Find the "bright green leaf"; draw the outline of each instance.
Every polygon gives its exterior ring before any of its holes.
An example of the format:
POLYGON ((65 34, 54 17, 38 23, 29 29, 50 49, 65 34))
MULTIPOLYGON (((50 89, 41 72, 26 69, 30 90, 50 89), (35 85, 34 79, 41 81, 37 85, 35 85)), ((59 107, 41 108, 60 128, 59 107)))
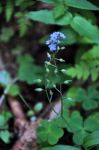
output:
POLYGON ((99 8, 90 2, 86 0, 79 0, 81 1, 77 0, 65 0, 65 2, 67 5, 68 6, 81 9, 94 10, 99 10, 99 8))
POLYGON ((56 145, 56 146, 44 148, 41 149, 44 150, 82 150, 80 149, 79 148, 67 145, 56 145))
POLYGON ((54 6, 55 6, 53 10, 53 14, 55 19, 57 19, 63 16, 64 14, 65 16, 66 9, 64 4, 63 1, 59 0, 54 0, 54 6))
POLYGON ((65 16, 64 16, 59 19, 55 20, 54 16, 53 15, 53 11, 45 10, 41 10, 37 11, 32 11, 26 14, 28 15, 26 15, 27 17, 28 18, 34 21, 38 21, 42 22, 46 24, 50 24, 63 25, 68 25, 70 22, 72 18, 72 17, 71 13, 69 13, 67 12, 65 16))
POLYGON ((88 131, 92 131, 99 130, 99 113, 97 113, 90 115, 84 122, 84 128, 88 131))
POLYGON ((81 131, 77 132, 74 133, 73 138, 74 143, 78 145, 83 145, 84 139, 87 135, 87 131, 86 133, 83 129, 81 131))
POLYGON ((9 143, 10 142, 11 134, 9 131, 5 130, 4 131, 0 131, 0 137, 5 143, 9 143))
POLYGON ((86 19, 80 16, 75 16, 72 21, 71 24, 72 28, 82 36, 85 37, 89 38, 93 43, 99 44, 99 29, 89 21, 86 19))
POLYGON ((15 84, 11 86, 8 92, 10 94, 13 96, 18 96, 16 95, 20 94, 20 89, 18 85, 15 84))
POLYGON ((71 115, 69 122, 70 128, 69 129, 70 131, 75 133, 76 132, 80 131, 83 127, 83 119, 79 112, 78 111, 74 111, 71 115))
POLYGON ((59 125, 53 122, 55 121, 48 121, 44 120, 41 124, 41 125, 38 129, 38 130, 37 134, 40 141, 43 142, 47 142, 52 145, 56 144, 61 137, 62 137, 64 132, 63 133, 63 129, 58 126, 59 125))
POLYGON ((0 115, 0 127, 3 127, 5 123, 5 119, 3 115, 0 115))
POLYGON ((84 147, 86 148, 90 148, 95 146, 98 145, 99 145, 99 130, 98 130, 96 131, 95 131, 87 136, 85 139, 84 147))

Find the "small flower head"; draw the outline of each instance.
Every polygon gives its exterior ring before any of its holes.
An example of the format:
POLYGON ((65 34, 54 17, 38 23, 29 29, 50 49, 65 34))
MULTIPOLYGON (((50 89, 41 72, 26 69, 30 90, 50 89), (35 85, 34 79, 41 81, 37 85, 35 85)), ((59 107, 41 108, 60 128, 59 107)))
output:
POLYGON ((57 47, 56 49, 56 44, 54 43, 49 44, 48 46, 51 52, 52 51, 56 51, 57 47))
POLYGON ((50 37, 52 40, 64 39, 65 37, 66 36, 62 33, 60 32, 55 32, 51 34, 50 37))
POLYGON ((60 49, 59 44, 61 43, 61 39, 65 39, 66 38, 64 34, 60 32, 55 32, 50 35, 50 39, 46 41, 46 43, 48 46, 50 51, 53 52, 58 51, 56 50, 60 49))

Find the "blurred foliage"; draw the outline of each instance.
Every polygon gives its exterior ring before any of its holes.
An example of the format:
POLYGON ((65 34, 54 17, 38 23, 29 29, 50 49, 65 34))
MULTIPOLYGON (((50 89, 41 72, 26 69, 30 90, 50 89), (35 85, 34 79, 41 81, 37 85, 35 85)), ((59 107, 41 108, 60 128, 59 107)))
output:
MULTIPOLYGON (((9 54, 11 58, 14 57, 14 63, 16 67, 15 75, 14 77, 6 67, 0 69, 0 85, 3 87, 7 94, 14 96, 18 96, 21 92, 21 85, 15 82, 19 81, 21 83, 26 83, 30 86, 35 84, 38 87, 34 90, 39 92, 43 89, 46 82, 45 79, 48 78, 48 83, 47 85, 49 89, 59 86, 59 84, 66 84, 69 79, 75 81, 70 84, 70 87, 67 91, 67 95, 63 97, 64 101, 63 110, 63 116, 59 116, 52 120, 42 120, 41 124, 38 130, 38 140, 41 146, 42 150, 61 150, 74 150, 89 149, 95 146, 99 147, 99 120, 98 122, 99 114, 98 108, 99 106, 99 94, 98 90, 99 86, 99 32, 98 24, 99 25, 98 17, 99 5, 97 1, 91 0, 28 0, 9 0, 5 1, 1 0, 0 3, 0 15, 1 19, 0 30, 0 51, 6 50, 9 54), (45 63, 39 64, 36 59, 32 52, 32 49, 29 45, 27 50, 26 50, 28 43, 32 37, 36 40, 37 44, 44 49, 45 48, 45 43, 48 38, 49 34, 53 31, 53 27, 62 32, 66 35, 66 39, 62 43, 66 48, 63 52, 68 53, 66 52, 70 50, 74 51, 75 56, 71 56, 74 60, 74 64, 72 63, 67 64, 68 61, 60 63, 57 59, 58 69, 59 69, 58 76, 56 76, 55 71, 55 67, 49 64, 47 69, 50 70, 46 77, 46 72, 45 63), (76 146, 70 146, 66 143, 63 145, 59 145, 59 141, 65 134, 65 129, 72 137, 71 144, 76 146), (41 23, 45 28, 46 26, 45 30, 48 30, 45 35, 42 36, 38 39, 36 35, 35 26, 40 33, 42 30, 37 24, 41 23), (43 9, 42 5, 47 6, 43 9), (77 86, 75 82, 80 83, 77 86)), ((0 116, 0 137, 6 144, 10 141, 11 134, 8 130, 8 122, 10 118, 9 112, 2 112, 0 116)), ((43 106, 39 102, 39 105, 35 105, 35 111, 40 111, 43 106)), ((29 111, 28 116, 34 113, 29 111)), ((42 61, 47 59, 47 53, 46 56, 42 61)), ((44 51, 40 49, 40 54, 44 51)), ((1 54, 0 59, 1 61, 1 54)))
MULTIPOLYGON (((43 147, 45 142, 51 145, 52 145, 56 144, 57 142, 63 134, 64 133, 60 134, 59 129, 62 133, 61 129, 62 130, 66 128, 67 132, 72 133, 73 137, 73 142, 77 145, 82 145, 86 147, 87 147, 87 143, 92 141, 86 141, 87 137, 87 136, 90 137, 92 132, 93 134, 94 132, 99 130, 99 123, 98 121, 99 113, 96 109, 98 106, 99 108, 99 92, 97 91, 92 87, 91 87, 89 88, 88 89, 88 95, 84 94, 87 92, 83 89, 78 89, 74 97, 72 98, 66 98, 66 96, 63 97, 64 101, 62 102, 64 102, 63 106, 64 106, 63 116, 57 116, 57 118, 53 120, 43 120, 43 122, 41 122, 41 124, 38 130, 38 134, 39 142, 43 144, 43 147), (80 111, 78 110, 80 109, 81 111, 83 108, 83 113, 87 113, 86 117, 82 116, 80 111), (77 111, 77 104, 80 107, 77 111), (94 113, 93 113, 89 110, 94 110, 94 113), (55 127, 57 130, 54 129, 54 126, 57 126, 55 127), (71 109, 73 109, 72 113, 71 110, 71 109), (49 123, 49 127, 48 125, 49 123), (51 135, 51 139, 50 137, 51 135), (51 141, 52 139, 52 143, 51 141), (54 142, 55 139, 55 143, 54 142)), ((93 142, 95 140, 99 141, 97 139, 93 139, 93 142)), ((90 144, 90 146, 92 146, 95 144, 91 145, 91 142, 90 144)), ((90 140, 89 138, 87 139, 90 140)), ((88 146, 89 148, 89 144, 88 146)))
POLYGON ((2 139, 5 143, 9 143, 10 139, 12 136, 10 132, 8 130, 8 122, 9 120, 12 116, 10 112, 4 111, 0 114, 0 139, 2 139))
POLYGON ((64 145, 56 145, 56 146, 44 148, 41 150, 61 150, 59 149, 64 150, 80 150, 80 149, 72 146, 64 145))
POLYGON ((99 46, 95 46, 90 50, 89 50, 82 55, 80 60, 79 64, 75 64, 75 67, 73 67, 69 68, 66 72, 63 72, 71 76, 72 77, 77 77, 77 79, 81 79, 86 80, 91 76, 92 81, 96 81, 99 77, 99 46), (83 70, 85 71, 82 71, 83 70))

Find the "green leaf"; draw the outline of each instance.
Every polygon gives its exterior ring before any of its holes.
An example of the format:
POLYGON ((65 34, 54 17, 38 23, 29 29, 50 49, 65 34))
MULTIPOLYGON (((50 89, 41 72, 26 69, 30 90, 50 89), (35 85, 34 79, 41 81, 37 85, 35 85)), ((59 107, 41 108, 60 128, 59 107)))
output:
POLYGON ((15 84, 11 86, 8 92, 10 94, 13 96, 18 96, 16 95, 20 94, 20 89, 18 85, 15 84))
POLYGON ((81 102, 86 100, 87 99, 86 92, 83 88, 79 88, 77 92, 76 90, 76 96, 75 97, 78 102, 81 102))
POLYGON ((81 131, 77 132, 74 133, 73 138, 74 143, 78 145, 83 145, 84 139, 88 134, 87 132, 86 132, 82 129, 81 131))
POLYGON ((19 73, 18 71, 18 76, 21 81, 25 81, 29 84, 32 84, 34 79, 37 77, 34 77, 34 69, 32 63, 26 62, 24 64, 23 62, 20 66, 19 71, 18 69, 19 73))
POLYGON ((1 70, 3 71, 0 71, 0 84, 4 86, 8 86, 11 82, 11 78, 9 73, 5 70, 1 70))
POLYGON ((92 131, 99 130, 99 113, 97 113, 90 115, 84 122, 84 126, 85 130, 90 131, 92 131))
POLYGON ((29 84, 38 83, 38 80, 36 79, 41 79, 43 71, 43 70, 44 69, 39 66, 35 65, 32 61, 33 61, 31 56, 29 55, 24 55, 19 58, 18 59, 19 66, 18 75, 19 80, 27 82, 29 84))
POLYGON ((99 45, 98 45, 96 46, 95 46, 91 49, 82 55, 81 59, 84 60, 98 59, 99 59, 99 45))
POLYGON ((43 148, 40 150, 82 150, 78 148, 73 146, 65 145, 55 145, 57 146, 43 148))
POLYGON ((99 94, 95 88, 89 87, 86 92, 83 88, 82 90, 82 88, 78 89, 76 96, 75 95, 76 101, 81 102, 82 102, 82 106, 85 110, 89 110, 97 108, 98 106, 97 100, 99 99, 99 94))
POLYGON ((18 18, 17 21, 19 28, 21 38, 23 36, 24 36, 28 29, 28 27, 30 24, 29 20, 26 18, 25 13, 21 12, 19 12, 14 15, 18 18))
POLYGON ((83 118, 82 117, 78 111, 74 111, 71 115, 69 123, 70 126, 69 131, 71 132, 75 132, 73 133, 80 131, 83 127, 83 118))
POLYGON ((12 116, 12 114, 11 113, 7 111, 3 111, 2 114, 3 118, 4 116, 5 121, 6 125, 7 123, 12 116))
POLYGON ((7 125, 7 123, 11 117, 12 116, 10 112, 4 111, 0 114, 0 127, 3 128, 7 125))
POLYGON ((99 130, 96 131, 88 135, 85 139, 84 146, 85 148, 89 148, 93 147, 97 145, 99 145, 99 130))
POLYGON ((20 7, 21 12, 27 9, 28 7, 33 5, 35 3, 33 2, 38 0, 32 0, 28 1, 24 0, 16 0, 14 5, 18 7, 20 7))
POLYGON ((90 86, 88 88, 88 94, 90 99, 99 100, 99 92, 95 87, 91 86, 90 86))
POLYGON ((45 10, 41 10, 39 11, 32 11, 28 13, 27 13, 26 17, 29 19, 33 20, 34 21, 38 21, 42 22, 46 24, 50 24, 63 25, 68 25, 70 22, 72 18, 72 17, 71 13, 67 12, 66 15, 56 20, 55 19, 53 13, 53 11, 45 10))
POLYGON ((89 77, 90 73, 88 66, 88 64, 87 66, 84 62, 80 62, 80 64, 75 64, 75 67, 71 67, 67 69, 66 74, 72 77, 72 78, 77 77, 77 79, 81 79, 81 77, 84 81, 85 80, 89 77), (82 71, 83 70, 85 71, 82 71))
POLYGON ((99 29, 89 21, 86 19, 80 16, 75 16, 72 21, 71 24, 72 28, 82 36, 86 37, 94 43, 99 44, 99 29))
POLYGON ((7 22, 8 20, 9 22, 11 18, 13 13, 13 4, 11 0, 7 0, 5 12, 7 22))
MULTIPOLYGON (((69 95, 66 99, 64 95, 63 99, 64 107, 64 111, 67 107, 67 109, 71 107, 75 106, 75 100, 70 96, 69 95)), ((67 113, 68 115, 68 110, 67 113)), ((64 116, 66 115, 65 113, 64 116)), ((66 96, 67 96, 67 95, 66 94, 66 96)), ((65 112, 66 114, 66 111, 65 112)))
POLYGON ((31 55, 28 54, 18 57, 17 62, 18 64, 22 64, 26 62, 26 63, 29 62, 27 63, 32 63, 33 61, 33 57, 32 59, 31 55))
MULTIPOLYGON (((90 2, 86 0, 79 0, 81 1, 77 0, 64 0, 64 1, 67 6, 81 9, 92 10, 99 10, 99 8, 97 6, 90 2)), ((40 1, 52 4, 55 2, 52 0, 37 0, 40 1)))
POLYGON ((62 44, 65 45, 70 45, 76 43, 77 43, 78 39, 78 35, 75 33, 73 29, 69 28, 64 28, 60 31, 66 35, 66 40, 63 40, 62 44))
POLYGON ((11 134, 9 131, 5 130, 6 131, 0 131, 0 137, 5 143, 9 143, 10 142, 11 134))
POLYGON ((0 115, 0 127, 3 127, 5 123, 5 119, 3 115, 0 115))
MULTIPOLYGON (((50 81, 49 83, 45 80, 46 72, 45 68, 44 67, 39 65, 39 66, 34 63, 32 59, 33 58, 29 56, 31 55, 24 55, 20 57, 18 57, 18 61, 17 61, 19 65, 18 74, 18 76, 19 80, 27 82, 29 84, 34 84, 45 85, 47 82, 48 86, 48 87, 52 87, 55 84, 59 83, 63 83, 66 78, 65 75, 62 74, 62 72, 59 72, 59 76, 56 77, 54 71, 55 70, 53 66, 49 66, 49 69, 50 71, 47 77, 50 81), (60 77, 61 75, 61 79, 60 77)), ((60 65, 58 68, 59 68, 60 71, 61 69, 63 66, 64 65, 60 65)))
POLYGON ((39 1, 47 3, 53 3, 53 0, 37 0, 39 1))
POLYGON ((98 68, 99 64, 99 46, 97 46, 99 45, 95 46, 86 52, 81 56, 81 60, 80 60, 79 64, 75 64, 75 66, 73 67, 68 68, 65 72, 64 70, 64 74, 66 74, 72 77, 72 78, 77 77, 77 79, 81 79, 86 80, 90 77, 91 77, 92 81, 96 81, 98 79, 99 73, 99 66, 98 68))
POLYGON ((54 18, 57 19, 63 16, 64 14, 65 16, 66 9, 64 4, 62 0, 54 0, 54 6, 55 6, 53 10, 54 18))
POLYGON ((99 10, 99 8, 90 2, 86 0, 79 0, 81 1, 77 0, 65 0, 66 5, 72 7, 81 9, 92 10, 99 10))
POLYGON ((97 108, 98 106, 97 102, 93 100, 87 99, 89 100, 85 100, 83 103, 83 105, 82 105, 85 110, 89 110, 97 108))
POLYGON ((72 77, 73 79, 76 75, 75 68, 71 67, 69 69, 68 68, 66 72, 63 73, 67 74, 67 75, 72 77))
MULTIPOLYGON (((74 86, 73 86, 69 88, 67 94, 66 93, 67 97, 70 97, 74 99, 75 97, 78 90, 78 87, 74 86)), ((74 101, 75 101, 76 100, 74 100, 74 101)))
POLYGON ((93 68, 91 71, 91 78, 93 82, 97 80, 99 72, 99 70, 97 68, 93 68))
POLYGON ((41 142, 47 142, 52 145, 56 144, 58 141, 63 135, 63 133, 64 133, 62 128, 58 127, 58 125, 57 125, 53 122, 52 121, 48 121, 44 120, 43 122, 42 120, 42 123, 40 127, 38 129, 38 134, 37 132, 38 137, 41 142))
POLYGON ((9 42, 9 41, 12 37, 14 34, 13 28, 9 27, 3 27, 1 31, 0 40, 0 41, 5 43, 9 42))

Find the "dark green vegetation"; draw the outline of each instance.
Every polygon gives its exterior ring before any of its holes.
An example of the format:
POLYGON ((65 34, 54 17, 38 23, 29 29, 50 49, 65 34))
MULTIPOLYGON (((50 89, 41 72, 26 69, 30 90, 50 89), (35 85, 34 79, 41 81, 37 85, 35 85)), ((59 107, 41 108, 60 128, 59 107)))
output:
POLYGON ((9 126, 13 126, 13 121, 14 117, 11 113, 10 107, 7 101, 9 96, 12 96, 18 99, 26 113, 25 115, 29 118, 37 117, 44 111, 46 106, 50 104, 47 99, 44 89, 46 82, 46 77, 50 83, 46 86, 50 96, 53 92, 52 105, 58 97, 60 100, 58 89, 60 84, 62 84, 62 93, 64 93, 62 98, 63 102, 63 110, 62 115, 59 115, 53 120, 42 119, 40 126, 37 131, 37 140, 42 150, 86 150, 94 148, 99 149, 99 27, 98 29, 99 21, 99 2, 94 0, 14 0, 7 0, 5 1, 1 0, 0 3, 0 92, 1 96, 0 101, 0 140, 0 146, 1 150, 3 145, 10 147, 12 146, 15 135, 13 131, 9 126), (53 31, 59 31, 65 34, 66 38, 61 44, 66 48, 55 55, 59 59, 57 62, 58 70, 58 76, 56 76, 55 68, 49 64, 46 72, 45 64, 44 62, 48 60, 47 55, 48 49, 45 43, 49 36, 53 31), (33 107, 33 111, 29 110, 33 107), (72 80, 72 82, 68 81, 72 80))

